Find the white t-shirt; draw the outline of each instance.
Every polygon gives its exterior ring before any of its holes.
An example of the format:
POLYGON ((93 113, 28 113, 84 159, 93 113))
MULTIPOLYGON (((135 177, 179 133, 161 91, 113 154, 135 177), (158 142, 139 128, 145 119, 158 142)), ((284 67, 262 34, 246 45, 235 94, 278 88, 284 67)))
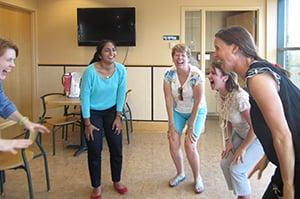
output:
MULTIPOLYGON (((202 83, 204 83, 204 75, 200 70, 200 69, 195 66, 189 65, 190 67, 190 71, 187 79, 183 85, 182 88, 182 92, 183 100, 180 100, 180 94, 178 89, 181 87, 180 81, 179 81, 177 73, 176 68, 177 67, 173 66, 166 71, 164 77, 164 81, 170 84, 171 85, 173 100, 174 98, 174 107, 177 112, 184 113, 191 113, 194 103, 193 91, 193 87, 202 83)), ((204 95, 202 95, 200 106, 202 106, 206 104, 204 95)))

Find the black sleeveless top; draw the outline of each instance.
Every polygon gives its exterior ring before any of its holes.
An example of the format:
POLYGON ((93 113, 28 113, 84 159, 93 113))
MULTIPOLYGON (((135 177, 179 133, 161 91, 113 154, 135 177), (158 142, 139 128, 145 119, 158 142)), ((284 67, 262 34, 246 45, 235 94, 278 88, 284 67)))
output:
MULTIPOLYGON (((284 113, 291 132, 295 151, 295 158, 296 164, 300 164, 300 91, 288 78, 285 74, 271 64, 266 61, 259 61, 250 65, 250 67, 246 74, 246 79, 249 79, 254 76, 258 74, 265 73, 269 73, 273 76, 276 81, 279 88, 278 92, 283 105, 284 113)), ((257 137, 261 143, 264 149, 265 154, 272 163, 279 166, 278 159, 273 145, 273 141, 271 132, 265 121, 263 116, 259 108, 254 99, 250 96, 251 109, 250 112, 254 131, 257 137)), ((271 101, 273 99, 267 99, 271 101)))

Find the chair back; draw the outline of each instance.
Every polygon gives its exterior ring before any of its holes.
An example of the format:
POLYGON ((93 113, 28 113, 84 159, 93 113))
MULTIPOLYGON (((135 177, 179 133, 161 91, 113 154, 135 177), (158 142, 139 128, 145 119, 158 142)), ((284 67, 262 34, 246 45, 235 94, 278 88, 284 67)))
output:
POLYGON ((129 93, 133 90, 132 89, 128 89, 126 92, 125 97, 125 102, 127 102, 128 97, 129 93))
POLYGON ((42 118, 44 118, 46 116, 47 110, 51 109, 62 108, 64 107, 64 105, 56 104, 52 104, 48 102, 50 101, 57 100, 61 99, 64 95, 63 93, 48 93, 50 94, 46 94, 40 97, 42 101, 43 109, 42 118))

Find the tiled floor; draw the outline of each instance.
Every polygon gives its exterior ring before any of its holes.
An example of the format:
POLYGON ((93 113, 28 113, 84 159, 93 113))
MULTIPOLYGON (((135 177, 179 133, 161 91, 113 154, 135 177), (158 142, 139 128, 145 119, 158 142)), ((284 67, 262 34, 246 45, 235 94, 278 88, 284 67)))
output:
MULTIPOLYGON (((191 170, 185 160, 186 171, 188 178, 179 186, 171 189, 168 185, 168 180, 175 175, 175 168, 170 157, 168 147, 168 142, 165 133, 144 133, 140 132, 132 134, 132 143, 128 146, 124 135, 124 162, 122 180, 128 187, 129 193, 123 196, 120 195, 114 191, 111 182, 108 149, 105 143, 103 151, 102 176, 102 199, 115 199, 119 198, 134 199, 191 199, 195 198, 210 199, 230 199, 235 198, 232 193, 228 191, 219 164, 221 149, 221 136, 217 121, 213 120, 208 120, 206 126, 206 131, 202 136, 199 145, 199 150, 201 158, 201 172, 205 185, 205 192, 198 195, 194 194, 192 186, 193 180, 191 170)), ((66 143, 57 142, 57 156, 50 156, 51 149, 49 135, 46 135, 44 141, 45 147, 49 153, 48 159, 51 178, 51 191, 46 193, 46 187, 41 158, 33 160, 30 164, 32 175, 35 194, 35 198, 42 199, 88 199, 91 190, 89 176, 87 166, 87 154, 83 153, 78 157, 73 157, 74 150, 65 148, 67 144, 78 142, 77 135, 70 135, 74 138, 66 143)), ((28 197, 27 183, 24 172, 21 170, 6 172, 5 195, 0 198, 14 199, 17 198, 23 199, 28 197)), ((251 179, 251 183, 253 192, 253 198, 260 198, 268 182, 274 168, 270 165, 264 173, 262 179, 258 181, 255 176, 251 179)), ((56 140, 61 140, 58 136, 56 140)))

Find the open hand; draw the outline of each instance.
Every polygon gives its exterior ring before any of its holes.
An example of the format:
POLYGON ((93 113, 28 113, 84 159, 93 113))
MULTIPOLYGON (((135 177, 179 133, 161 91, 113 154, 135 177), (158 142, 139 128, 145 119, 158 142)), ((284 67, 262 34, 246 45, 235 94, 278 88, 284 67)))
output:
POLYGON ((43 133, 48 133, 50 132, 48 128, 40 124, 36 123, 34 123, 28 120, 29 121, 24 122, 24 124, 25 128, 29 130, 30 132, 37 131, 43 133))
POLYGON ((194 133, 194 130, 192 129, 187 128, 186 132, 185 133, 185 137, 186 141, 189 140, 190 140, 191 143, 195 143, 197 140, 197 138, 194 133))
POLYGON ((92 140, 93 141, 94 140, 93 133, 94 130, 99 131, 99 129, 93 125, 91 123, 90 125, 85 127, 85 133, 84 131, 87 140, 89 141, 92 140))
POLYGON ((236 164, 241 163, 245 162, 244 161, 245 149, 244 150, 241 146, 236 149, 232 159, 232 163, 236 164))
POLYGON ((118 116, 117 116, 114 121, 112 126, 112 130, 118 135, 121 133, 122 129, 122 121, 120 117, 118 116))
POLYGON ((25 148, 32 144, 32 141, 28 139, 0 139, 0 151, 3 151, 10 152, 14 154, 18 153, 17 152, 16 149, 25 148))
POLYGON ((258 171, 258 175, 257 179, 261 179, 262 174, 264 170, 267 166, 269 162, 268 158, 267 158, 265 154, 261 159, 255 166, 250 173, 249 172, 248 178, 252 178, 250 177, 257 171, 258 171))
POLYGON ((230 140, 226 141, 225 149, 222 151, 221 157, 222 159, 227 158, 228 155, 231 150, 232 152, 233 146, 231 140, 230 140))

